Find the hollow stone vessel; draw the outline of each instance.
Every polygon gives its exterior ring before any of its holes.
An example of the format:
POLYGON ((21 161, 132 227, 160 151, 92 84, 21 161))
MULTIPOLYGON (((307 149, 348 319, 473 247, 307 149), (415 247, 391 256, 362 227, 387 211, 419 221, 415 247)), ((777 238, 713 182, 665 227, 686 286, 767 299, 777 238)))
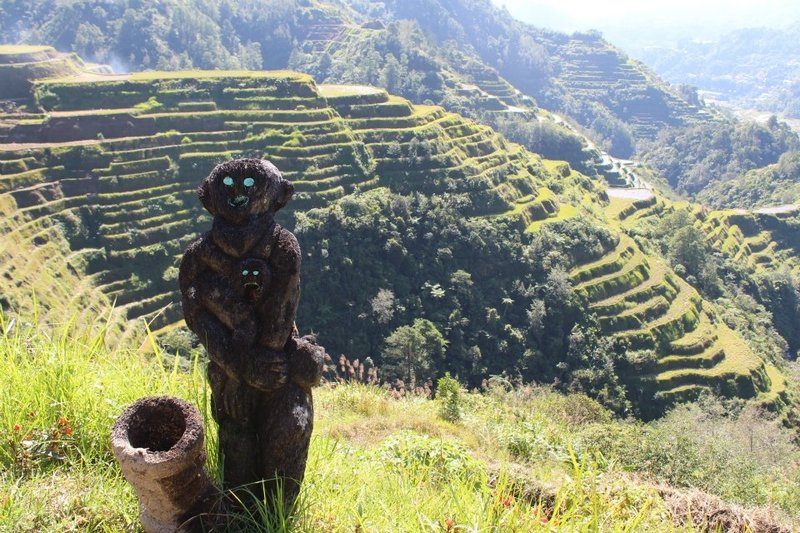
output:
POLYGON ((177 397, 144 397, 127 408, 118 418, 112 430, 111 438, 112 448, 124 476, 133 487, 139 500, 140 517, 146 533, 164 533, 206 531, 214 530, 215 510, 222 501, 218 491, 204 470, 206 456, 202 418, 194 406, 177 397))

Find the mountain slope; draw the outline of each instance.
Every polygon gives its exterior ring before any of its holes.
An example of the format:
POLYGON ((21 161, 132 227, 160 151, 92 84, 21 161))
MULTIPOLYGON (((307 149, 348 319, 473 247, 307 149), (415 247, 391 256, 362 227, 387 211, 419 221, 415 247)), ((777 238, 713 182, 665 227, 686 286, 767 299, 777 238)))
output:
POLYGON ((617 145, 612 151, 621 156, 631 155, 634 146, 624 146, 624 135, 616 139, 602 128, 616 128, 621 122, 638 138, 650 138, 663 125, 682 125, 697 120, 707 120, 710 116, 695 103, 690 103, 674 90, 662 82, 642 64, 634 62, 594 33, 569 35, 536 28, 515 20, 506 12, 493 7, 490 2, 479 0, 459 0, 430 2, 414 1, 408 2, 390 1, 384 2, 387 20, 414 19, 437 43, 456 42, 462 48, 473 49, 484 63, 496 69, 521 91, 530 95, 548 109, 565 112, 586 127, 595 129, 617 145))
POLYGON ((674 47, 656 47, 644 50, 642 58, 668 80, 678 83, 688 83, 710 93, 713 98, 744 108, 750 108, 778 113, 793 118, 800 118, 800 64, 797 60, 800 49, 798 37, 800 22, 795 22, 783 28, 755 28, 741 29, 724 35, 714 42, 684 42, 674 47))
MULTIPOLYGON (((323 82, 329 62, 343 44, 372 38, 376 33, 386 33, 387 26, 408 19, 421 27, 431 41, 420 45, 434 52, 426 59, 447 63, 448 69, 472 77, 477 86, 507 103, 518 101, 517 89, 528 94, 550 109, 567 113, 610 145, 616 155, 629 156, 634 150, 634 138, 651 138, 659 127, 709 119, 707 113, 656 78, 648 69, 630 59, 594 34, 567 35, 537 29, 517 21, 485 0, 466 0, 442 2, 342 2, 259 0, 244 4, 224 3, 221 7, 202 0, 193 0, 188 4, 176 2, 117 3, 98 10, 88 0, 64 4, 51 0, 39 0, 28 10, 14 1, 0 15, 0 40, 7 42, 49 42, 64 50, 74 50, 97 61, 135 69, 301 67, 298 57, 306 53, 321 69, 312 73, 323 82), (83 20, 79 27, 62 32, 66 20, 83 20), (497 77, 497 71, 518 88, 513 89, 497 77), (441 53, 455 50, 449 57, 441 53)), ((347 63, 377 60, 383 68, 385 57, 351 55, 347 63)), ((406 93, 384 83, 388 88, 419 103, 428 96, 406 93)), ((423 72, 430 69, 423 58, 411 68, 423 72)), ((372 83, 368 71, 353 82, 372 83)), ((428 90, 437 91, 431 80, 423 80, 428 90)), ((395 60, 402 62, 401 53, 395 53, 395 60)))
POLYGON ((599 147, 618 157, 645 156, 679 192, 693 195, 710 183, 733 179, 731 172, 742 173, 775 162, 792 144, 786 134, 746 136, 743 146, 739 141, 741 127, 705 106, 693 88, 669 86, 642 64, 626 56, 595 33, 566 35, 523 24, 485 0, 465 0, 394 2, 258 0, 242 3, 191 0, 187 2, 122 2, 99 9, 90 0, 62 3, 52 0, 38 0, 29 9, 14 0, 0 15, 0 40, 8 42, 56 42, 60 49, 78 51, 97 61, 112 63, 117 69, 246 68, 288 68, 312 74, 319 82, 377 85, 417 103, 433 103, 493 126, 546 157, 567 160, 573 167, 593 175, 600 155, 543 108, 566 115, 599 147), (715 143, 703 143, 699 158, 680 141, 697 128, 718 133, 715 143), (674 175, 674 155, 682 156, 682 174, 700 177, 687 187, 681 175, 674 175), (713 157, 716 149, 733 154, 728 158, 713 157), (76 31, 70 20, 82 20, 76 31), (755 151, 767 158, 751 158, 755 151))
POLYGON ((270 157, 296 185, 291 214, 306 257, 302 322, 324 334, 324 343, 335 353, 377 355, 389 330, 425 317, 449 342, 447 358, 431 361, 426 375, 435 376, 449 370, 474 383, 491 374, 518 372, 527 379, 562 379, 602 396, 624 411, 628 394, 642 416, 652 417, 690 394, 652 395, 697 381, 698 386, 779 406, 785 402, 780 377, 732 333, 704 321, 704 305, 695 290, 617 229, 598 222, 595 214, 605 203, 601 185, 562 163, 547 161, 503 139, 491 129, 434 106, 414 106, 379 89, 353 86, 318 86, 306 75, 288 72, 195 72, 108 75, 88 74, 34 82, 35 98, 45 112, 0 115, 2 179, 5 308, 25 310, 28 286, 40 286, 36 271, 67 272, 52 300, 63 303, 69 294, 103 304, 115 299, 114 315, 127 324, 127 335, 135 333, 134 322, 144 318, 163 332, 180 324, 175 268, 185 246, 209 222, 195 198, 195 185, 217 162, 236 156, 270 157), (695 372, 696 358, 669 358, 670 375, 630 358, 628 348, 653 350, 657 357, 670 357, 701 326, 726 342, 724 356, 709 354, 709 371, 695 372), (598 307, 600 331, 577 338, 574 334, 598 307), (387 320, 377 314, 375 299, 382 289, 393 293, 387 320), (597 360, 585 360, 579 342, 598 343, 597 360), (616 372, 628 381, 617 384, 616 372))

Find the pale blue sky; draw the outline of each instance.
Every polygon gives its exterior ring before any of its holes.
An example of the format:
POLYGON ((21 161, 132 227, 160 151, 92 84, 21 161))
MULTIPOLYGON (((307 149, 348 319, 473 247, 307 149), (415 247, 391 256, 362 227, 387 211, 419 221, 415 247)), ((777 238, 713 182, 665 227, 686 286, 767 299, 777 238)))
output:
POLYGON ((800 3, 796 0, 560 0, 492 0, 496 5, 505 5, 515 17, 538 26, 569 32, 590 29, 599 29, 611 41, 623 46, 649 41, 663 42, 685 38, 712 39, 722 33, 741 27, 770 26, 782 27, 800 19, 800 3))

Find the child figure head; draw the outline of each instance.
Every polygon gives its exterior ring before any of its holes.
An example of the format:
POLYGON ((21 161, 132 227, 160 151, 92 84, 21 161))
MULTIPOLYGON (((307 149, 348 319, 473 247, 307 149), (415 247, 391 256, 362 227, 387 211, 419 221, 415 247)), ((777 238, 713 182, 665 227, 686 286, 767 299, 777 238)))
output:
POLYGON ((239 282, 239 286, 246 299, 253 301, 259 300, 263 295, 269 282, 270 274, 268 265, 265 260, 254 258, 247 258, 240 261, 238 270, 239 282))

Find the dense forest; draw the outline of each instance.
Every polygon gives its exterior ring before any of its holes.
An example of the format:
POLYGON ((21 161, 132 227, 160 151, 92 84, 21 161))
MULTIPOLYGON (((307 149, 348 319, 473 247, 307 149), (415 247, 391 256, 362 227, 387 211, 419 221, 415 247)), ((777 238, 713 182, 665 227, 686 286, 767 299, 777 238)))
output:
MULTIPOLYGON (((389 366, 396 355, 386 347, 411 324, 420 336, 413 358, 414 375, 390 372, 384 377, 425 380, 449 371, 475 386, 487 375, 503 375, 528 381, 553 382, 565 390, 584 392, 620 414, 631 410, 630 399, 638 397, 630 378, 653 362, 656 354, 603 334, 584 297, 574 291, 573 267, 598 259, 618 245, 620 238, 588 217, 552 223, 520 241, 516 229, 461 217, 455 203, 436 197, 370 194, 342 199, 333 207, 298 215, 296 226, 300 241, 311 243, 305 265, 312 272, 322 272, 307 279, 301 316, 314 331, 323 331, 333 350, 389 366), (344 315, 328 303, 332 298, 350 310, 344 315)), ((790 273, 764 271, 753 273, 711 247, 690 210, 678 209, 666 216, 643 221, 632 231, 651 253, 661 255, 706 298, 724 309, 724 321, 743 335, 762 355, 777 363, 800 348, 796 325, 800 320, 800 285, 790 273)))
POLYGON ((401 351, 402 357, 413 357, 412 372, 389 373, 384 377, 423 382, 449 371, 474 387, 489 375, 502 375, 527 381, 560 382, 566 389, 585 392, 623 413, 631 408, 620 380, 620 365, 628 365, 624 347, 598 338, 600 333, 588 320, 571 288, 568 272, 575 264, 595 259, 616 245, 617 237, 583 218, 552 224, 521 242, 517 229, 463 217, 453 202, 441 197, 371 194, 343 199, 331 209, 313 210, 298 217, 296 229, 300 241, 309 243, 305 268, 322 274, 310 276, 305 285, 301 317, 314 331, 323 331, 332 350, 356 357, 371 357, 385 368, 398 356, 388 348, 401 335, 420 334, 420 342, 409 341, 413 349, 401 351), (345 315, 330 305, 331 300, 350 308, 345 315))
MULTIPOLYGON (((732 122, 702 124, 687 128, 669 128, 662 130, 654 141, 647 143, 644 156, 669 182, 676 190, 689 193, 704 192, 703 197, 711 199, 714 195, 705 189, 712 183, 724 184, 752 170, 776 163, 782 156, 785 161, 792 159, 800 148, 800 139, 788 126, 774 118, 763 125, 752 122, 732 122)), ((756 197, 753 202, 739 202, 738 206, 751 208, 759 200, 758 196, 770 196, 766 190, 752 190, 756 197)), ((797 181, 797 176, 784 164, 784 182, 797 181)), ((721 198, 710 203, 716 206, 731 206, 721 198)))
POLYGON ((752 170, 740 175, 733 179, 715 182, 710 185, 697 196, 698 200, 714 208, 734 207, 739 208, 780 206, 795 203, 800 196, 800 152, 787 152, 782 155, 777 163, 752 170))
POLYGON ((61 50, 77 52, 88 60, 109 64, 120 71, 153 69, 168 70, 200 68, 237 69, 279 68, 286 64, 297 28, 296 3, 291 0, 241 1, 193 0, 189 2, 158 2, 146 0, 127 0, 112 3, 90 0, 71 2, 48 0, 33 2, 10 0, 0 5, 0 33, 4 42, 48 43, 61 50))

